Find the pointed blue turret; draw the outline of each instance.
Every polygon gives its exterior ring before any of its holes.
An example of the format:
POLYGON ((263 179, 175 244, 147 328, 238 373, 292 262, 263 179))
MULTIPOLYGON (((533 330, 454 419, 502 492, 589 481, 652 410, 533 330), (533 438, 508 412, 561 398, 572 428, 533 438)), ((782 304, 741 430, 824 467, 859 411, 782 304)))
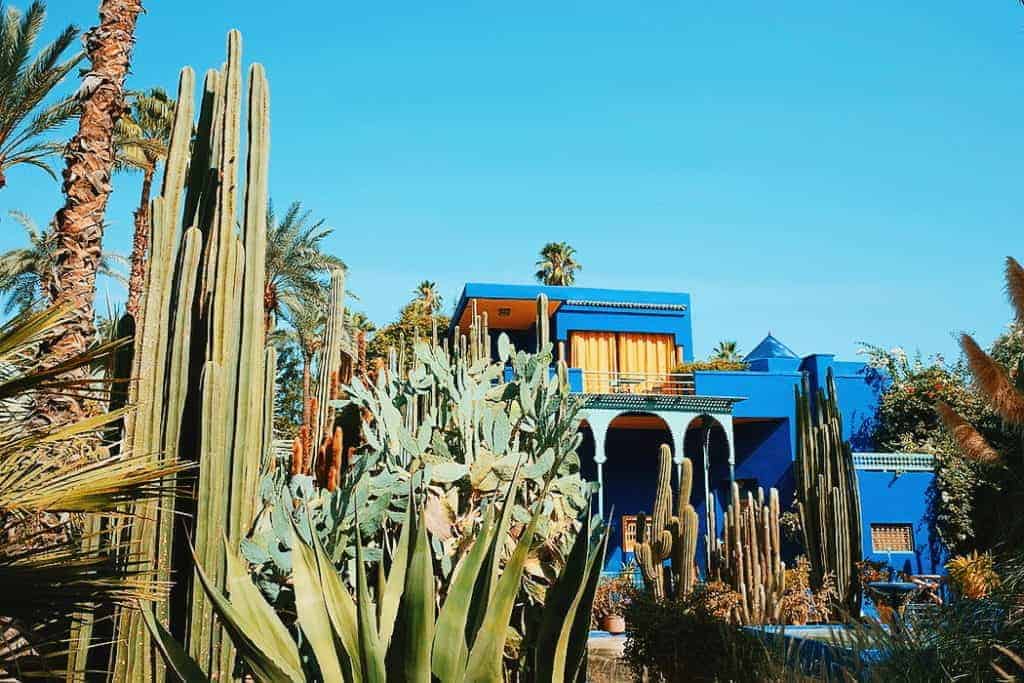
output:
POLYGON ((748 363, 751 370, 772 371, 794 371, 798 370, 800 362, 799 356, 769 332, 766 336, 743 360, 748 363))

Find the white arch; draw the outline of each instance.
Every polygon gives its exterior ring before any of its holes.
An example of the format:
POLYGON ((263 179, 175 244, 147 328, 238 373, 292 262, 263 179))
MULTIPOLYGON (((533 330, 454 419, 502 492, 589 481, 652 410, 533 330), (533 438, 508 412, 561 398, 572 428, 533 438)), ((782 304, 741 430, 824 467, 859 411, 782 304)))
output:
POLYGON ((589 424, 594 440, 594 461, 596 465, 598 484, 598 513, 603 519, 604 513, 604 496, 603 465, 607 460, 608 455, 605 450, 605 441, 612 422, 618 417, 629 414, 651 415, 660 418, 668 428, 672 438, 674 452, 673 460, 677 470, 677 481, 681 474, 681 468, 684 456, 684 442, 686 433, 691 423, 699 418, 707 417, 718 422, 724 430, 728 447, 728 457, 730 476, 730 482, 734 477, 735 451, 733 429, 733 418, 731 414, 725 414, 690 411, 675 411, 652 409, 589 408, 585 411, 583 419, 589 424))

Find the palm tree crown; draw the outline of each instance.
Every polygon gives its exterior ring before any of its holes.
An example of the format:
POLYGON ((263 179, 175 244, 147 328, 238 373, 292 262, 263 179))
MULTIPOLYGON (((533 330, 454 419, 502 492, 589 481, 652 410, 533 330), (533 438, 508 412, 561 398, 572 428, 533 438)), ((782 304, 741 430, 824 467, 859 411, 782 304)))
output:
POLYGON ((161 161, 166 157, 173 124, 175 102, 163 89, 154 88, 143 92, 134 92, 130 94, 131 102, 129 108, 115 126, 116 170, 123 171, 154 172, 161 161))
POLYGON ((376 330, 376 325, 363 312, 351 311, 346 310, 346 323, 350 329, 356 332, 372 332, 376 330))
POLYGON ((61 57, 73 43, 78 33, 76 26, 68 26, 49 44, 41 48, 33 59, 29 56, 43 27, 46 12, 44 2, 35 0, 23 15, 17 8, 0 6, 0 189, 6 185, 6 171, 15 165, 26 164, 40 168, 56 180, 56 175, 46 162, 47 158, 59 150, 51 141, 42 139, 46 133, 62 125, 77 114, 78 104, 74 98, 63 99, 40 110, 33 116, 40 104, 59 83, 83 58, 84 53, 79 53, 61 62, 61 57))
POLYGON ((546 285, 570 286, 574 284, 576 272, 582 270, 582 266, 575 260, 576 250, 566 242, 553 242, 545 244, 540 253, 540 259, 535 263, 538 269, 535 274, 536 279, 546 285))
POLYGON ((442 303, 442 298, 437 289, 437 284, 432 281, 424 280, 418 285, 414 291, 417 301, 428 311, 432 313, 440 310, 442 303))
POLYGON ((266 261, 266 280, 264 300, 267 330, 271 329, 276 318, 293 318, 305 302, 323 298, 326 286, 325 275, 330 267, 346 267, 342 260, 321 250, 321 242, 334 231, 325 225, 323 219, 310 223, 310 211, 304 211, 300 202, 293 202, 278 222, 272 203, 268 205, 266 261))
MULTIPOLYGON (((3 313, 15 311, 24 312, 37 306, 45 298, 44 285, 46 280, 52 276, 57 245, 50 232, 41 230, 32 219, 22 212, 10 211, 10 216, 23 227, 29 242, 27 246, 10 250, 0 254, 0 294, 6 296, 3 313)), ((106 251, 99 266, 99 272, 123 284, 126 278, 114 267, 125 262, 124 257, 114 252, 106 251)))
POLYGON ((713 351, 712 358, 715 360, 719 360, 731 362, 737 362, 741 360, 740 352, 737 342, 733 340, 722 340, 716 346, 713 351))
POLYGON ((148 91, 132 93, 130 107, 114 126, 115 170, 141 172, 143 176, 139 204, 134 214, 134 229, 128 302, 126 308, 129 313, 136 316, 145 280, 150 229, 149 208, 153 179, 160 163, 167 156, 173 122, 175 103, 163 89, 154 88, 148 91))

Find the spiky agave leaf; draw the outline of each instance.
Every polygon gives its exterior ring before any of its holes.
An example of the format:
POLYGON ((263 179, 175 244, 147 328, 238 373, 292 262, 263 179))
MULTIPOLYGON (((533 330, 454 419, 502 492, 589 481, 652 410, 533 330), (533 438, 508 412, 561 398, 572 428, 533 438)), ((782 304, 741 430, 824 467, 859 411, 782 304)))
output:
POLYGON ((937 410, 946 428, 953 437, 965 457, 976 462, 987 465, 998 464, 1002 462, 1002 457, 985 439, 974 427, 959 415, 946 402, 938 402, 937 410))
POLYGON ((960 341, 976 385, 991 406, 1008 422, 1015 425, 1024 425, 1024 397, 1016 390, 1006 370, 981 349, 974 339, 969 334, 963 334, 960 341))

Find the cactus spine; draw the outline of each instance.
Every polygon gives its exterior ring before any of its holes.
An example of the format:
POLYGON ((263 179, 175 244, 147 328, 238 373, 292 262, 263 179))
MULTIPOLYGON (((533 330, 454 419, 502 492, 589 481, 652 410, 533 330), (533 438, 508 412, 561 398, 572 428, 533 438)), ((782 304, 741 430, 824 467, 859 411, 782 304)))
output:
MULTIPOLYGON (((241 230, 237 230, 239 201, 238 172, 241 118, 241 37, 235 30, 228 35, 228 58, 223 68, 206 74, 198 125, 193 140, 194 76, 190 68, 182 70, 172 136, 161 193, 153 202, 151 263, 136 336, 132 396, 136 409, 126 425, 125 441, 135 452, 200 461, 192 534, 197 559, 219 587, 224 585, 224 538, 237 545, 249 527, 261 464, 269 452, 275 355, 264 346, 263 302, 269 136, 269 97, 263 68, 255 64, 249 72, 247 156, 241 230)), ((175 508, 187 510, 189 503, 170 494, 158 505, 148 503, 129 532, 131 553, 152 565, 155 579, 169 581, 175 536, 184 531, 175 516, 175 508)), ((213 679, 231 677, 234 655, 229 643, 212 624, 212 608, 201 589, 171 600, 189 612, 188 650, 213 679)), ((137 614, 125 612, 119 616, 121 638, 115 648, 114 679, 118 681, 162 681, 165 672, 153 667, 149 635, 137 614)), ((174 591, 190 591, 191 566, 183 557, 174 591)), ((164 623, 186 618, 163 605, 157 615, 164 623)), ((183 633, 185 624, 175 621, 170 627, 183 633)))
POLYGON ((834 577, 840 606, 849 614, 860 614, 860 596, 856 565, 861 558, 862 545, 859 492, 850 447, 842 438, 842 425, 834 378, 830 370, 827 376, 827 392, 819 391, 813 406, 807 381, 796 394, 797 438, 797 456, 795 466, 796 491, 805 547, 810 561, 812 587, 820 589, 827 575, 834 577))
POLYGON ((683 458, 675 515, 671 514, 672 504, 671 471, 672 457, 669 445, 662 444, 659 450, 658 473, 651 528, 647 528, 646 514, 640 513, 637 518, 637 534, 634 552, 646 587, 657 598, 685 596, 691 592, 696 581, 695 559, 698 528, 697 513, 689 501, 692 487, 692 462, 687 458, 683 458), (667 577, 663 563, 671 557, 671 572, 667 577))
POLYGON ((781 559, 781 542, 779 526, 779 495, 775 488, 770 489, 769 500, 765 505, 763 489, 759 488, 757 498, 748 492, 746 502, 741 499, 738 483, 731 486, 731 501, 726 512, 720 551, 712 554, 717 566, 712 569, 740 595, 741 602, 732 619, 743 624, 779 623, 781 614, 783 593, 785 588, 785 565, 781 559))

